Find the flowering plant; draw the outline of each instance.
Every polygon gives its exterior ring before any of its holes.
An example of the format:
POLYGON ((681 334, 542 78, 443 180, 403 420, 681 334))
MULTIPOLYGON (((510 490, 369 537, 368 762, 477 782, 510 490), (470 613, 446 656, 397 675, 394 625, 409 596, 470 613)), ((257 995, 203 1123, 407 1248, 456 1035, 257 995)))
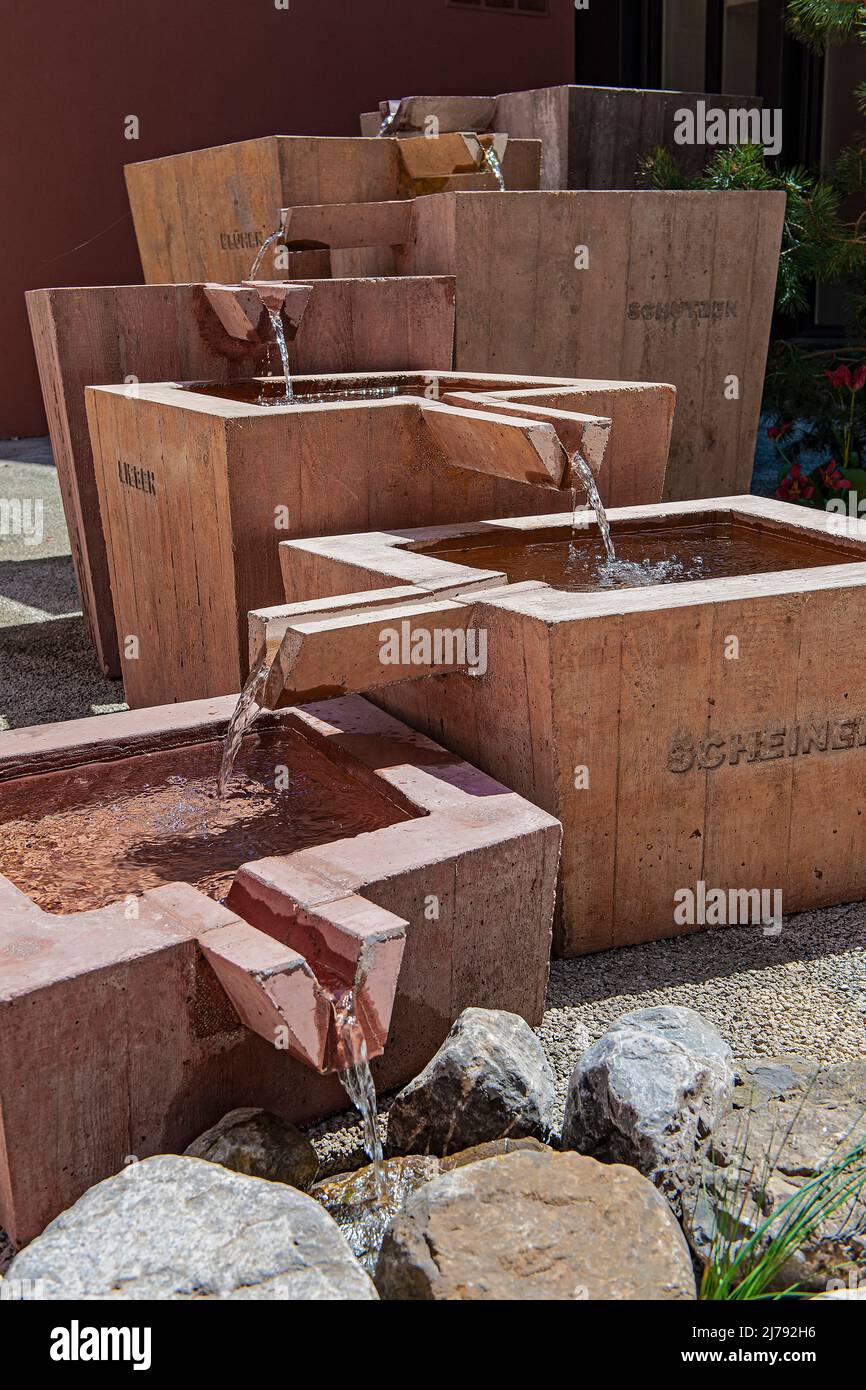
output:
POLYGON ((832 500, 844 498, 853 491, 861 499, 866 499, 866 472, 861 464, 861 439, 866 432, 865 397, 859 396, 866 384, 866 361, 853 364, 843 362, 823 370, 816 384, 822 407, 810 430, 798 435, 791 420, 780 419, 766 431, 780 458, 776 498, 822 509, 832 500), (816 451, 820 460, 809 467, 808 454, 813 459, 816 451))

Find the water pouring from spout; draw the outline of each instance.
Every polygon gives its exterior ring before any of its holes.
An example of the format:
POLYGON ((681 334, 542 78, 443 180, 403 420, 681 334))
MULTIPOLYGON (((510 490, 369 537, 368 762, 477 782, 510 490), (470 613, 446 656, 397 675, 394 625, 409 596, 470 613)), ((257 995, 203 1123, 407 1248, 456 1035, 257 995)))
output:
POLYGON ((251 269, 247 278, 254 281, 260 269, 264 258, 269 248, 283 237, 283 228, 281 226, 266 237, 265 241, 260 246, 252 265, 251 269))
POLYGON ((275 400, 262 398, 259 404, 282 405, 293 403, 294 399, 286 329, 288 324, 289 336, 293 339, 297 332, 313 291, 313 285, 302 283, 255 281, 243 281, 245 287, 256 291, 267 312, 279 350, 285 388, 284 396, 275 400))
POLYGON ((237 756, 244 737, 263 708, 260 701, 271 665, 265 646, 258 653, 240 695, 226 732, 217 784, 217 794, 220 801, 226 796, 237 756))
POLYGON ((400 101, 389 100, 387 104, 388 108, 387 112, 381 122, 378 132, 378 137, 383 137, 388 135, 394 127, 399 111, 401 105, 400 101))
MULTIPOLYGON (((605 552, 605 561, 598 566, 598 581, 601 589, 641 587, 665 582, 682 573, 683 563, 674 555, 660 561, 618 559, 612 538, 609 521, 593 473, 578 450, 570 456, 572 467, 586 490, 589 506, 595 513, 605 552)), ((577 489, 573 487, 572 534, 574 539, 577 526, 577 489)), ((698 558, 698 565, 704 563, 698 558)))
MULTIPOLYGON (((611 536, 609 521, 600 496, 594 474, 578 449, 570 457, 571 466, 585 488, 588 502, 595 514, 604 545, 607 559, 610 564, 616 561, 616 552, 611 536)), ((577 523, 577 508, 573 505, 572 518, 572 532, 574 533, 577 523)), ((573 500, 575 495, 575 490, 572 491, 573 500)))
POLYGON ((492 142, 482 146, 484 164, 492 174, 496 182, 498 191, 506 191, 506 184, 500 160, 492 142))
POLYGON ((351 987, 335 985, 328 989, 334 1015, 340 1065, 337 1077, 362 1119, 364 1149, 374 1167, 377 1195, 383 1202, 387 1197, 387 1185, 384 1173, 383 1148, 378 1126, 377 1097, 368 1059, 366 1040, 355 1013, 354 991, 351 987))

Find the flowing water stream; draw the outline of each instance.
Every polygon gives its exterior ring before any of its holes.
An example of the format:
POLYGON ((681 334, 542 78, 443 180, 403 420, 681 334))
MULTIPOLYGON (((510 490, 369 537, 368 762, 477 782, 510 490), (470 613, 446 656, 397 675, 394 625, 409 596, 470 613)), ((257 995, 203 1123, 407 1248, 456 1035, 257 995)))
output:
POLYGON ((378 132, 379 137, 387 136, 390 132, 395 122, 399 110, 400 102, 389 102, 389 110, 382 120, 378 132))
POLYGON ((217 785, 217 793, 220 800, 224 799, 231 779, 235 762, 244 737, 262 709, 259 698, 263 692, 271 664, 264 646, 258 652, 230 720, 225 737, 217 785))
MULTIPOLYGON (((611 537, 609 521, 592 471, 578 449, 571 457, 570 461, 574 470, 578 475, 586 491, 588 502, 595 514, 604 545, 607 559, 611 563, 616 562, 616 551, 611 537)), ((572 532, 575 532, 577 525, 577 507, 573 504, 572 517, 572 532)), ((572 495, 574 503, 575 492, 573 488, 572 495)))
POLYGON ((382 1203, 389 1197, 385 1174, 383 1148, 378 1126, 377 1101, 375 1087, 368 1061, 366 1041, 362 1028, 356 1019, 354 993, 352 987, 340 985, 325 985, 331 1001, 340 1050, 345 1064, 338 1072, 340 1082, 362 1119, 364 1149, 373 1166, 377 1196, 382 1203))
POLYGON ((501 163, 492 143, 482 147, 485 165, 492 174, 497 184, 498 191, 506 191, 506 185, 501 163))
POLYGON ((288 351, 281 309, 269 309, 268 313, 279 350, 285 386, 285 395, 281 398, 265 400, 260 400, 261 404, 280 405, 290 403, 294 400, 294 393, 292 383, 288 351))
MULTIPOLYGON (((617 557, 609 522, 593 473, 578 450, 571 456, 571 463, 586 491, 589 506, 595 514, 605 551, 605 561, 598 568, 599 588, 643 587, 678 579, 686 573, 683 564, 675 555, 655 562, 647 558, 641 561, 617 557)), ((574 541, 577 526, 576 489, 572 489, 572 537, 574 541)), ((698 578, 703 564, 701 557, 695 557, 698 578)), ((576 562, 578 555, 572 555, 576 562)))
MULTIPOLYGON (((319 975, 320 982, 328 994, 333 1011, 341 1060, 346 1064, 337 1072, 342 1085, 362 1117, 365 1150, 374 1165, 378 1195, 383 1202, 387 1196, 387 1185, 384 1178, 382 1145, 378 1129, 376 1093, 368 1061, 366 1039, 356 1016, 353 990, 343 982, 319 975)), ((227 792, 236 759, 244 737, 261 711, 261 696, 272 664, 264 644, 258 651, 229 723, 225 738, 217 785, 218 797, 222 800, 227 792)))
POLYGON ((254 260, 249 274, 247 278, 254 281, 262 263, 265 255, 270 247, 283 237, 283 229, 280 227, 269 235, 261 245, 254 260))
MULTIPOLYGON (((329 997, 333 1011, 340 1057, 344 1064, 338 1071, 339 1080, 362 1119, 365 1151, 374 1167, 377 1202, 381 1205, 387 1201, 388 1188, 384 1170, 383 1149, 378 1127, 376 1092, 368 1061, 366 1041, 363 1030, 356 1017, 354 992, 351 986, 320 973, 319 980, 329 997)), ((265 646, 259 650, 229 723, 225 738, 217 788, 220 800, 225 797, 232 775, 235 761, 245 735, 261 711, 260 699, 271 665, 265 646)))

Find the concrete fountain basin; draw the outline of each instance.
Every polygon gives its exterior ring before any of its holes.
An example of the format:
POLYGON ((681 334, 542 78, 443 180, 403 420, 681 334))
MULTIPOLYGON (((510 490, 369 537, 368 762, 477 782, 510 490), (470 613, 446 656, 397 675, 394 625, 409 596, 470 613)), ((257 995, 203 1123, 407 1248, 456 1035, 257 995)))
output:
POLYGON ((127 701, 135 707, 237 691, 247 674, 246 615, 251 608, 278 602, 283 595, 278 556, 280 539, 538 511, 572 508, 572 452, 580 449, 609 501, 652 501, 662 496, 675 393, 666 385, 444 372, 435 369, 297 377, 293 404, 280 404, 282 381, 138 385, 133 395, 122 386, 101 386, 85 392, 127 701))
MULTIPOLYGON (((222 286, 191 283, 34 289, 25 295, 83 613, 103 673, 119 677, 121 669, 104 531, 85 407, 85 386, 107 383, 121 384, 133 395, 139 382, 202 379, 226 382, 266 371, 275 336, 260 292, 249 286, 222 286)), ((292 371, 307 372, 448 368, 453 364, 454 284, 447 276, 398 279, 333 279, 313 283, 302 321, 285 325, 292 371)), ((254 253, 249 252, 241 273, 248 274, 254 253)))
POLYGON ((613 538, 624 557, 660 564, 678 553, 684 568, 639 588, 603 588, 588 574, 603 552, 596 528, 578 530, 574 559, 569 559, 570 534, 556 515, 285 543, 282 549, 288 607, 251 615, 251 641, 267 641, 274 659, 266 702, 279 701, 282 687, 300 697, 313 690, 372 689, 377 701, 557 816, 564 828, 560 908, 554 947, 567 956, 739 921, 778 931, 754 914, 778 889, 785 914, 862 898, 866 892, 866 677, 859 655, 866 616, 866 542, 837 517, 766 499, 743 497, 610 511, 613 538), (728 913, 687 913, 709 891, 722 890, 728 913), (485 641, 485 670, 472 675, 479 634, 485 641))
POLYGON ((553 818, 364 700, 355 697, 284 712, 263 720, 241 750, 238 785, 221 811, 210 798, 233 697, 0 733, 0 1222, 16 1243, 25 1243, 89 1187, 135 1158, 181 1150, 224 1113, 239 1105, 260 1105, 301 1123, 344 1107, 330 1001, 333 983, 352 988, 379 1087, 402 1085, 426 1063, 462 1009, 470 1005, 508 1009, 540 1023, 547 977, 560 828, 553 818))

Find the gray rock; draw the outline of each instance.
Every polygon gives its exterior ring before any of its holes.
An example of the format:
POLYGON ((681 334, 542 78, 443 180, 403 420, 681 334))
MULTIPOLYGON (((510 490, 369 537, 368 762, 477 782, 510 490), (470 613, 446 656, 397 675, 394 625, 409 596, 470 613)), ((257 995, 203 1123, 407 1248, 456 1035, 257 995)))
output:
POLYGON ((315 1181, 318 1170, 318 1161, 314 1147, 307 1137, 291 1123, 276 1114, 257 1108, 240 1108, 229 1112, 217 1123, 197 1138, 184 1152, 187 1156, 200 1158, 246 1175, 284 1183, 305 1190, 315 1181))
POLYGON ((378 1296, 367 1274, 361 1269, 332 1219, 317 1202, 292 1187, 230 1172, 220 1166, 189 1157, 159 1156, 139 1162, 90 1189, 14 1259, 8 1273, 9 1280, 40 1281, 44 1298, 52 1300, 107 1300, 116 1299, 373 1300, 378 1296))
POLYGON ((532 1137, 515 1138, 505 1138, 476 1145, 444 1157, 439 1161, 441 1172, 449 1171, 470 1164, 517 1151, 525 1151, 547 1153, 553 1152, 549 1146, 532 1137))
POLYGON ((441 1047, 421 1073, 396 1096, 388 1116, 388 1150, 390 1154, 432 1153, 440 1156, 502 1137, 546 1136, 553 1122, 554 1076, 538 1039, 522 1017, 502 1011, 468 1008, 459 1016, 441 1047))
POLYGON ((387 1230, 375 1272, 376 1283, 382 1298, 420 1300, 694 1300, 695 1282, 688 1246, 664 1198, 633 1168, 605 1165, 574 1153, 517 1152, 462 1166, 439 1176, 416 1191, 387 1230))
MULTIPOLYGON (((700 1262, 718 1261, 725 1248, 732 1256, 768 1222, 754 1249, 756 1258, 819 1191, 814 1184, 830 1189, 832 1165, 866 1141, 866 1060, 820 1067, 797 1058, 758 1059, 738 1063, 738 1081, 729 1110, 702 1147, 694 1196, 683 1204, 684 1230, 700 1262)), ((843 1204, 825 1213, 812 1230, 803 1232, 768 1287, 778 1292, 795 1284, 808 1291, 824 1291, 829 1286, 857 1286, 866 1267, 866 1150, 833 1183, 848 1194, 843 1204)))
POLYGON ((562 1133, 562 1146, 603 1160, 633 1165, 663 1191, 677 1213, 681 1208, 681 1197, 695 1180, 695 1161, 700 1143, 727 1110, 735 1077, 731 1050, 716 1029, 692 1009, 672 1005, 636 1011, 620 1018, 578 1061, 570 1081, 562 1133))

